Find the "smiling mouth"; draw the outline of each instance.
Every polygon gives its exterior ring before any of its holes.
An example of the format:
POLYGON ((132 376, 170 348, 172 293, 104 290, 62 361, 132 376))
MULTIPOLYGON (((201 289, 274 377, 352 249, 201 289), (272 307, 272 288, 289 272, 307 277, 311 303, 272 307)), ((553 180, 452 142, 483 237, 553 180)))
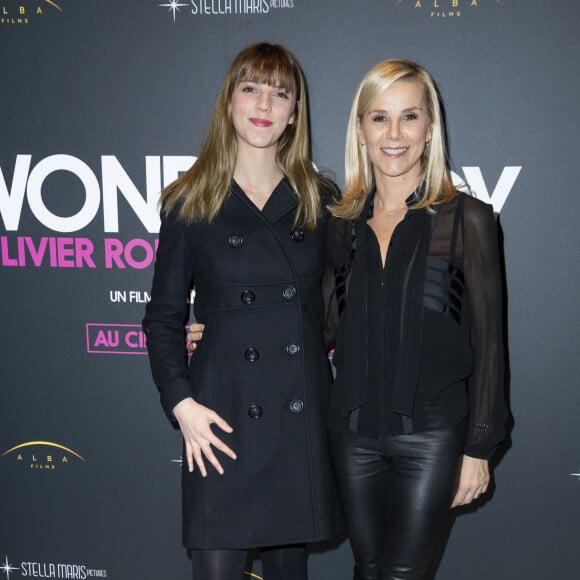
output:
POLYGON ((256 126, 261 127, 268 127, 274 124, 270 121, 266 119, 256 118, 250 118, 250 122, 256 126))
POLYGON ((405 147, 401 147, 397 148, 381 148, 381 151, 386 154, 390 156, 397 156, 401 155, 406 152, 407 148, 405 147))

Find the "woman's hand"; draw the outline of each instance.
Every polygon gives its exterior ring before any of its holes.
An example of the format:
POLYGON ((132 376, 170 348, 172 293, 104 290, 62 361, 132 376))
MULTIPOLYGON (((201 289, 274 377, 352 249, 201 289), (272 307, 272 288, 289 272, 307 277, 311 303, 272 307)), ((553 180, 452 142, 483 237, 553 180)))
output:
POLYGON ((219 474, 223 475, 224 471, 213 450, 212 445, 234 460, 238 457, 225 443, 214 434, 211 428, 211 424, 215 424, 226 433, 230 433, 234 430, 225 420, 212 410, 196 402, 190 397, 179 402, 173 409, 173 413, 179 424, 185 443, 186 460, 189 472, 194 471, 194 460, 197 465, 202 476, 206 478, 207 474, 203 456, 212 464, 219 474))
POLYGON ((201 340, 203 336, 203 331, 206 325, 199 323, 193 323, 188 327, 187 342, 187 347, 190 352, 193 352, 197 347, 197 343, 201 340))
POLYGON ((461 471, 457 490, 450 508, 470 504, 473 500, 479 498, 481 494, 486 493, 490 480, 489 466, 487 460, 475 458, 464 455, 462 461, 461 471))

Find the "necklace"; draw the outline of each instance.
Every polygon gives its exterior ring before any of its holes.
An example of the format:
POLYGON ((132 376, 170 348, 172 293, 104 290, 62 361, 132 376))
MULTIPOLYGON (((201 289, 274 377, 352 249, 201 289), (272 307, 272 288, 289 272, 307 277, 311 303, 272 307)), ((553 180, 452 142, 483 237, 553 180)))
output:
POLYGON ((406 208, 407 207, 405 202, 402 202, 399 206, 392 210, 383 210, 383 212, 389 216, 393 216, 404 208, 406 208))

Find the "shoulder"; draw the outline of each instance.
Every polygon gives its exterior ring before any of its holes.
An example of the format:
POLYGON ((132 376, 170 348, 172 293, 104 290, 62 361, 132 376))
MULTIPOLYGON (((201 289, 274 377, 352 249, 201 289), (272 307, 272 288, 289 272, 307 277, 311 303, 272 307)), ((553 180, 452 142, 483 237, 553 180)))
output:
POLYGON ((466 221, 488 220, 489 218, 493 218, 493 208, 491 205, 463 192, 459 191, 455 197, 459 200, 463 199, 464 211, 466 221))
POLYGON ((495 225, 495 219, 492 206, 472 196, 461 191, 457 191, 455 196, 448 202, 444 204, 437 209, 441 216, 447 215, 451 220, 458 210, 462 211, 463 215, 457 217, 461 217, 464 224, 467 228, 488 228, 495 225))
POLYGON ((173 206, 169 208, 165 204, 161 204, 160 211, 161 228, 165 233, 183 231, 189 228, 193 224, 188 222, 186 218, 181 213, 183 202, 182 200, 178 200, 173 206))
POLYGON ((322 205, 325 209, 329 206, 335 205, 341 196, 341 190, 335 182, 328 178, 318 174, 318 187, 322 205))
POLYGON ((352 251, 353 237, 353 221, 342 219, 329 214, 327 227, 326 246, 326 254, 328 263, 336 267, 342 266, 350 261, 352 251))
POLYGON ((462 195, 463 201, 463 220, 466 239, 471 243, 475 242, 478 244, 494 243, 498 238, 498 230, 496 218, 491 205, 462 192, 458 192, 458 197, 462 195))
POLYGON ((170 208, 167 207, 167 204, 162 204, 160 207, 160 217, 162 222, 166 222, 171 223, 177 222, 179 219, 179 213, 182 203, 177 203, 170 208))
POLYGON ((455 196, 449 201, 437 207, 436 210, 438 214, 437 223, 437 228, 451 231, 454 223, 460 225, 467 238, 485 238, 497 231, 497 226, 492 206, 472 196, 461 191, 457 191, 455 196))

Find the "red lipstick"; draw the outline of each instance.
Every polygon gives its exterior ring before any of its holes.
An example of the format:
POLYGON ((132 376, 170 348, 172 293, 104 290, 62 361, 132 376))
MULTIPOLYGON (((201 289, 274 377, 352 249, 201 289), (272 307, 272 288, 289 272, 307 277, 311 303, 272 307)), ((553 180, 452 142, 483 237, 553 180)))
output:
POLYGON ((274 124, 270 121, 266 119, 260 118, 250 118, 250 122, 256 126, 261 127, 268 127, 274 124))

